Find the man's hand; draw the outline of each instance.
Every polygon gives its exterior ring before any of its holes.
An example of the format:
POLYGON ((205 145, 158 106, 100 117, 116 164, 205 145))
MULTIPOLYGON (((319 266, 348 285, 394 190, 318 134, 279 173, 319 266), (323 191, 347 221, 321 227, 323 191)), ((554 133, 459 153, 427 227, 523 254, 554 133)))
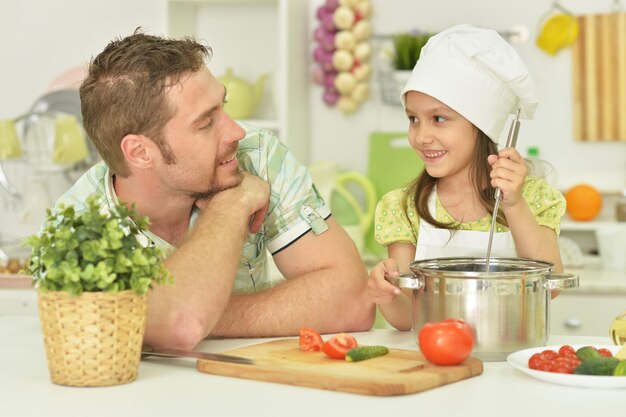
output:
POLYGON ((249 229, 251 233, 255 233, 259 231, 262 225, 269 206, 269 197, 270 189, 269 184, 260 178, 243 171, 243 181, 238 186, 224 190, 209 198, 196 200, 195 205, 202 210, 203 210, 215 200, 226 199, 231 199, 233 204, 237 204, 237 206, 243 208, 249 219, 249 229))
POLYGON ((244 173, 241 183, 235 187, 217 193, 209 198, 196 200, 195 204, 203 211, 188 237, 165 261, 166 266, 174 277, 174 286, 158 286, 149 294, 151 307, 148 317, 145 340, 153 345, 180 348, 188 350, 193 348, 198 342, 209 334, 222 315, 226 306, 230 299, 234 280, 236 276, 247 229, 254 233, 258 232, 262 224, 269 205, 269 184, 255 176, 244 173))
POLYGON ((249 224, 249 229, 251 233, 255 233, 259 231, 262 225, 269 206, 269 201, 270 189, 269 184, 261 179, 246 172, 244 172, 244 178, 241 184, 237 187, 241 193, 243 201, 248 203, 249 215, 250 219, 249 224))

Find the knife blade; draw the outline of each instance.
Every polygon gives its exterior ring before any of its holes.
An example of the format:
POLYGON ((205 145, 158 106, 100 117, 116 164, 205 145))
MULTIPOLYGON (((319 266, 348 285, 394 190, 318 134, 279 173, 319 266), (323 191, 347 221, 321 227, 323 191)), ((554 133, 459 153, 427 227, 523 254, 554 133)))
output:
POLYGON ((158 349, 144 348, 143 347, 141 354, 141 358, 145 358, 150 356, 174 358, 181 358, 181 357, 202 359, 243 364, 254 364, 254 361, 248 358, 230 355, 213 353, 194 351, 189 351, 177 349, 164 348, 158 349))

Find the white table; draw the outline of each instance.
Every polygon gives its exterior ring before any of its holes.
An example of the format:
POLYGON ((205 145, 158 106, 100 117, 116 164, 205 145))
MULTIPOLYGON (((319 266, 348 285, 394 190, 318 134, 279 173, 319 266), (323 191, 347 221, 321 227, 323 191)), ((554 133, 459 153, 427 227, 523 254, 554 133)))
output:
MULTIPOLYGON (((524 374, 504 362, 486 363, 482 375, 413 395, 390 397, 375 397, 203 374, 196 371, 194 359, 151 359, 141 362, 137 379, 131 383, 114 387, 78 388, 59 386, 50 382, 39 323, 36 317, 0 316, 0 417, 37 416, 61 417, 114 416, 164 416, 175 417, 188 415, 207 416, 310 416, 323 417, 336 415, 373 416, 479 416, 483 417, 548 416, 626 416, 626 390, 576 388, 545 383, 524 374)), ((382 344, 394 348, 416 349, 410 333, 391 330, 376 330, 354 334, 361 344, 382 344)), ((202 341, 199 350, 218 352, 268 339, 224 339, 202 341)), ((548 344, 609 344, 609 338, 591 337, 555 337, 548 344)))

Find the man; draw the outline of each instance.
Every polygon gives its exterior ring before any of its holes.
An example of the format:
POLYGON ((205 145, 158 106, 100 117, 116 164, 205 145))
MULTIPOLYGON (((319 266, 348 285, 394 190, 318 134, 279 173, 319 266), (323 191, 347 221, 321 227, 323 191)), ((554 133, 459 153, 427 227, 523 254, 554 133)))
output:
POLYGON ((375 310, 366 293, 367 273, 351 240, 334 219, 313 186, 309 173, 271 133, 237 123, 223 111, 227 92, 204 64, 213 51, 191 39, 173 40, 147 35, 137 30, 133 35, 112 41, 92 62, 80 90, 84 127, 104 160, 86 173, 59 201, 81 207, 87 195, 98 192, 108 204, 117 200, 136 205, 139 215, 151 218, 150 231, 146 235, 151 244, 165 249, 168 254, 165 264, 174 277, 174 284, 156 287, 149 294, 145 341, 151 345, 190 349, 206 336, 249 337, 295 335, 303 325, 324 332, 357 331, 369 329, 373 323, 375 310), (286 279, 278 284, 269 281, 266 271, 266 248, 272 253, 277 266, 286 279))

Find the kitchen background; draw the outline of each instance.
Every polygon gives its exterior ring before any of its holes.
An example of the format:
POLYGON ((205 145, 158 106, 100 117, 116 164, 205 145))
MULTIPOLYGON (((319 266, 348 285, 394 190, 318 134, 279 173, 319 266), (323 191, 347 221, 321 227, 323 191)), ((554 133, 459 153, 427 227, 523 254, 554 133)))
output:
MULTIPOLYGON (((0 4, 0 120, 14 118, 28 112, 43 97, 55 89, 77 83, 82 67, 114 37, 127 35, 140 25, 150 33, 174 35, 194 34, 212 46, 215 54, 208 65, 215 75, 222 76, 231 67, 235 75, 251 82, 268 75, 262 100, 252 115, 253 122, 277 131, 300 160, 308 164, 330 161, 343 170, 367 175, 373 172, 372 164, 381 163, 370 157, 370 139, 374 133, 399 132, 400 139, 408 124, 401 107, 383 101, 380 81, 386 74, 385 54, 389 47, 388 35, 413 30, 436 32, 458 23, 468 23, 497 30, 507 37, 525 61, 539 86, 541 101, 534 120, 522 122, 517 148, 525 155, 530 147, 538 149, 539 157, 553 165, 548 177, 562 192, 579 183, 589 183, 604 194, 603 212, 592 222, 564 221, 563 234, 572 238, 584 252, 584 262, 574 265, 584 270, 581 288, 562 302, 563 314, 553 314, 566 330, 595 334, 568 315, 586 300, 599 303, 602 320, 626 306, 626 274, 620 266, 607 269, 597 254, 600 245, 596 232, 601 229, 617 229, 614 204, 626 186, 626 141, 580 142, 574 140, 572 48, 565 48, 552 57, 535 46, 535 39, 546 20, 555 10, 551 1, 474 0, 470 2, 458 0, 371 0, 373 14, 370 18, 373 74, 369 81, 370 97, 353 113, 346 115, 335 107, 328 107, 322 100, 323 89, 312 81, 315 64, 312 55, 317 44, 312 32, 321 24, 315 15, 324 0, 92 0, 85 2, 70 0, 3 0, 0 4)), ((19 202, 0 189, 0 241, 10 241, 36 231, 47 202, 55 199, 80 172, 66 172, 16 161, 3 161, 7 175, 23 195, 19 202)), ((559 3, 575 15, 607 13, 617 10, 626 11, 621 2, 610 0, 564 0, 559 3)), ((622 252, 626 251, 626 232, 622 232, 622 252)), ((593 303, 586 311, 598 310, 593 303)))

